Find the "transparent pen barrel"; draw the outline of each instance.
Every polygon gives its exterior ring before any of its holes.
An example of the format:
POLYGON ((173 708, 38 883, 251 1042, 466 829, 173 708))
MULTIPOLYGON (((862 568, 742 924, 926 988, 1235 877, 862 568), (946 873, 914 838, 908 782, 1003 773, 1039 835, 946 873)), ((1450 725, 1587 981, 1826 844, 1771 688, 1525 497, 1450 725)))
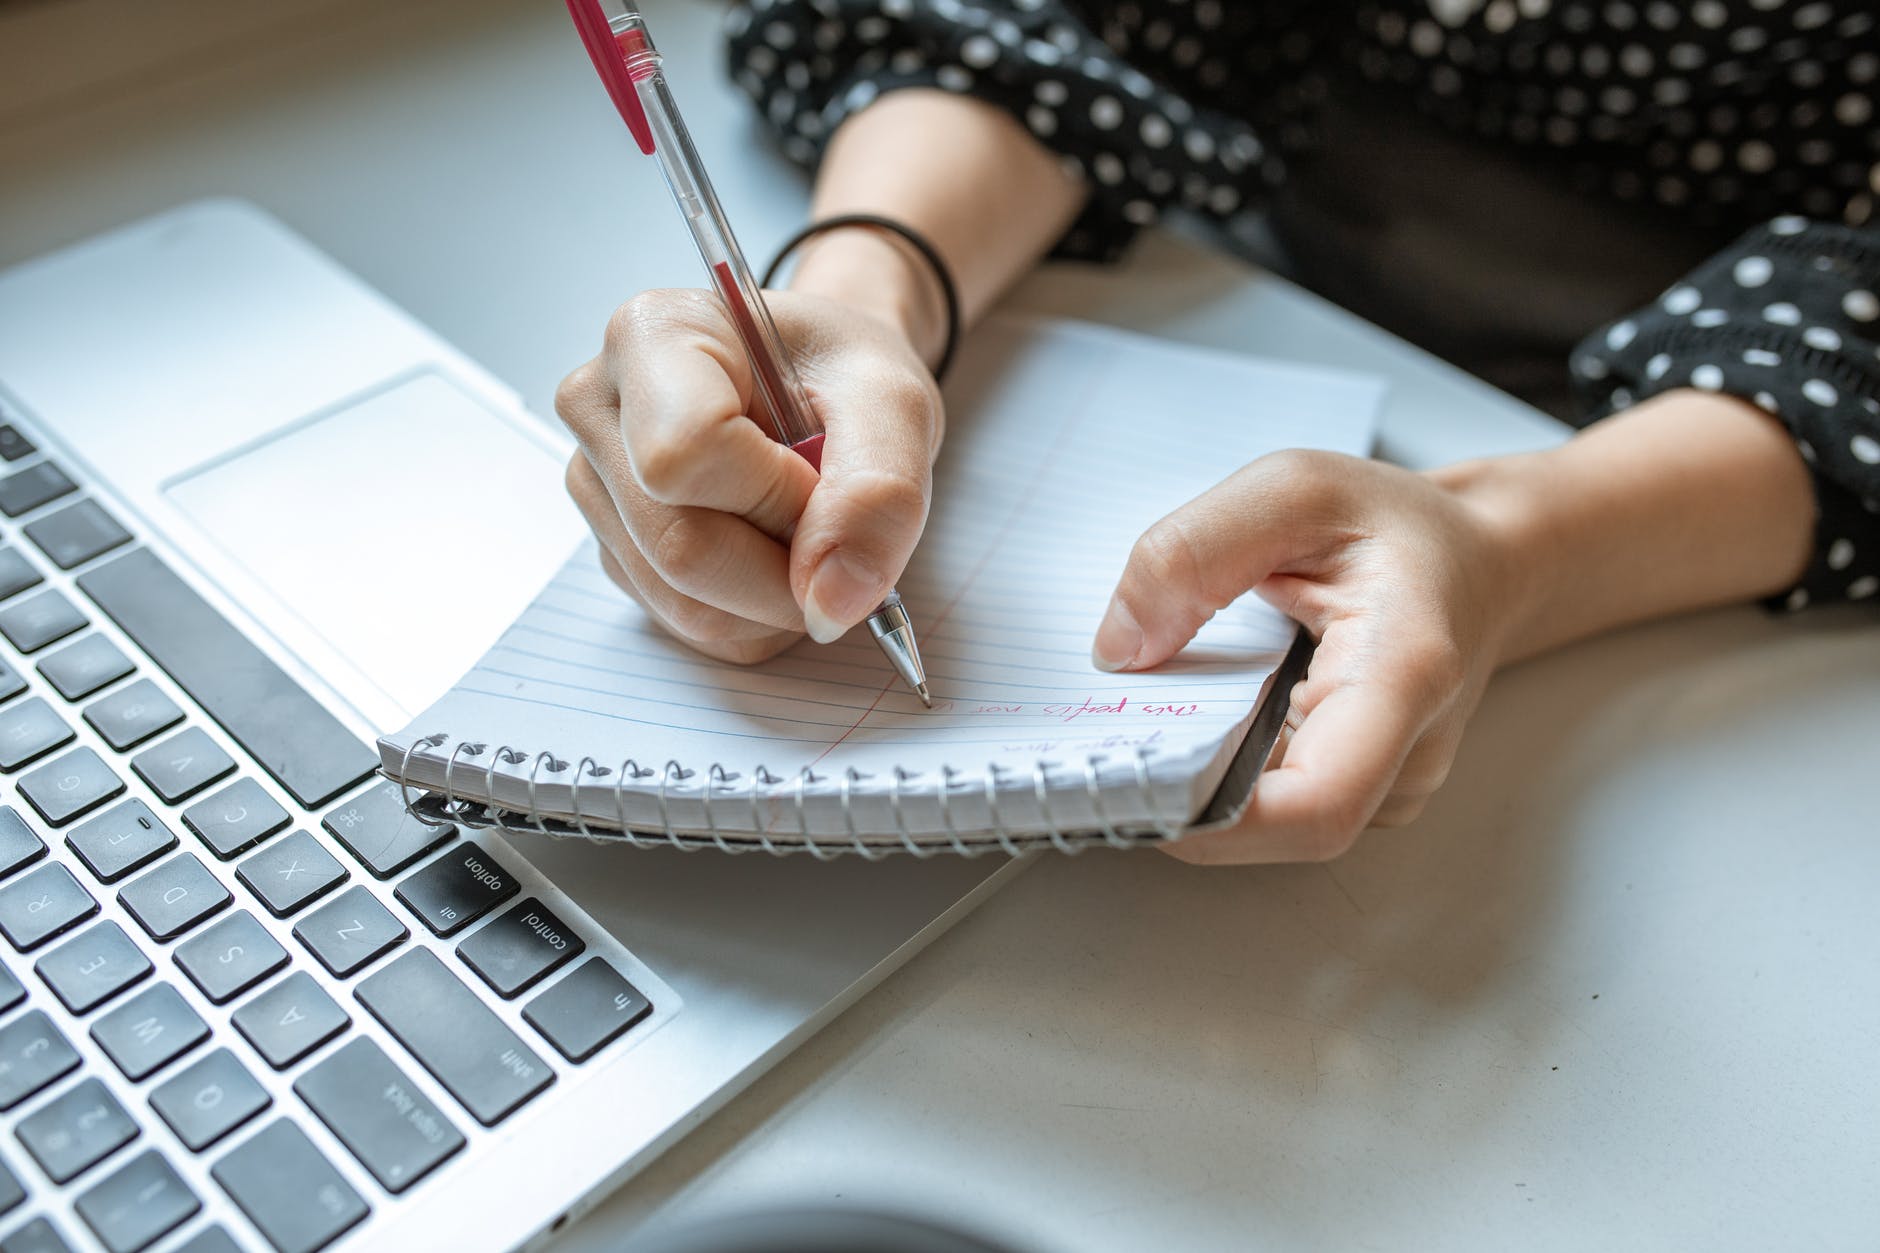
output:
POLYGON ((700 163, 662 75, 656 73, 638 79, 636 88, 653 132, 656 158, 746 351, 764 411, 783 443, 795 445, 821 432, 784 345, 700 163))

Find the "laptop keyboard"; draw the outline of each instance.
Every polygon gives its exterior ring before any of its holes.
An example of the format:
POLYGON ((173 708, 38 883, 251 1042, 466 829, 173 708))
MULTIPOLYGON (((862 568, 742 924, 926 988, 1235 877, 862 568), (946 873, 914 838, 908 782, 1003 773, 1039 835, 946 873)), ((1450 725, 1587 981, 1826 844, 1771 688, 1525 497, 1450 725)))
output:
POLYGON ((0 430, 0 775, 0 1109, 13 1130, 0 1152, 0 1250, 265 1248, 313 1253, 441 1173, 483 1128, 497 1128, 653 1013, 646 997, 484 845, 412 820, 366 746, 12 423, 0 430), (212 1187, 250 1224, 202 1222, 212 1187))

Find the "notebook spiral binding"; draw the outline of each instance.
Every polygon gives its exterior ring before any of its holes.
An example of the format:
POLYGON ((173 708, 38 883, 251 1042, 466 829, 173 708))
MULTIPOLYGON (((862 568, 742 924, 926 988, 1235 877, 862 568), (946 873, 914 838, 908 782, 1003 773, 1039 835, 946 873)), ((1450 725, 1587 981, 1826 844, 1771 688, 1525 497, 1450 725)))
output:
MULTIPOLYGON (((758 851, 780 856, 802 851, 821 861, 852 853, 873 861, 901 851, 923 860, 945 851, 969 858, 993 851, 1013 856, 1046 846, 1068 854, 1099 845, 1122 849, 1177 838, 1182 827, 1154 819, 1141 828, 1124 829, 1111 822, 1103 806, 1098 770, 1111 756, 1093 752, 1069 767, 1039 758, 1030 771, 1031 792, 1048 827, 1044 834, 1008 832, 1000 812, 999 783, 1013 772, 993 763, 977 774, 943 765, 933 799, 937 800, 947 836, 921 840, 908 831, 902 805, 902 788, 914 775, 897 767, 889 779, 888 801, 899 839, 868 841, 857 829, 851 800, 854 784, 867 776, 851 767, 839 777, 837 794, 847 838, 816 837, 810 830, 805 794, 807 786, 824 780, 805 767, 791 779, 759 765, 744 775, 714 761, 696 798, 702 805, 709 834, 686 834, 675 829, 668 806, 668 789, 695 778, 698 772, 670 759, 657 771, 630 756, 617 770, 586 756, 574 765, 545 751, 533 754, 511 746, 459 741, 445 763, 443 788, 414 795, 408 782, 412 757, 420 750, 448 744, 450 736, 435 733, 415 739, 405 750, 397 781, 406 811, 427 826, 458 824, 476 829, 495 828, 512 834, 584 839, 596 845, 623 842, 635 847, 667 846, 689 852, 709 848, 730 854, 758 851), (461 765, 482 773, 485 796, 494 797, 497 768, 529 763, 527 810, 517 811, 458 796, 452 778, 461 765), (1053 771, 1077 770, 1099 825, 1098 832, 1065 832, 1055 822, 1049 799, 1053 771), (956 828, 951 807, 954 792, 980 791, 991 817, 992 837, 967 838, 956 828), (660 830, 637 829, 627 819, 628 782, 656 776, 660 830), (537 798, 543 774, 557 776, 574 769, 569 785, 572 821, 544 816, 537 798), (780 799, 792 803, 801 840, 778 844, 765 829, 761 806, 780 799), (581 813, 581 795, 598 789, 611 794, 619 830, 597 833, 581 813), (748 804, 752 830, 729 838, 719 829, 713 806, 748 804)), ((1149 812, 1155 812, 1147 748, 1137 747, 1132 756, 1135 782, 1149 812)))

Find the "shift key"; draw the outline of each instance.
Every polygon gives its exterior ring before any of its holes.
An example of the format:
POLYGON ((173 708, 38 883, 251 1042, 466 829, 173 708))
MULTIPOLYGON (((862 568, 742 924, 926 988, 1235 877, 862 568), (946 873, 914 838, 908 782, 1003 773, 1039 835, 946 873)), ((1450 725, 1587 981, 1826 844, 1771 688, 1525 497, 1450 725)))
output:
POLYGON ((554 1082, 554 1072, 429 949, 415 949, 357 985, 354 996, 482 1125, 493 1126, 554 1082))

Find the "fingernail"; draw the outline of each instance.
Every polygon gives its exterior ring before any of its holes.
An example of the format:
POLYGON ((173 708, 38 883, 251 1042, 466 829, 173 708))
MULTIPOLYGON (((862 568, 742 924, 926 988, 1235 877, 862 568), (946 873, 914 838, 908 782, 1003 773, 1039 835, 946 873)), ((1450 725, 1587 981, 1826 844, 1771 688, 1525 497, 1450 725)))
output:
POLYGON ((811 637, 820 643, 829 643, 839 638, 879 603, 885 591, 885 581, 875 571, 849 555, 836 550, 824 558, 810 579, 804 607, 805 623, 811 637))
POLYGON ((1118 671, 1126 668, 1135 660, 1143 645, 1143 634, 1133 616, 1120 600, 1111 600, 1093 642, 1092 658, 1097 667, 1106 671, 1118 671))

